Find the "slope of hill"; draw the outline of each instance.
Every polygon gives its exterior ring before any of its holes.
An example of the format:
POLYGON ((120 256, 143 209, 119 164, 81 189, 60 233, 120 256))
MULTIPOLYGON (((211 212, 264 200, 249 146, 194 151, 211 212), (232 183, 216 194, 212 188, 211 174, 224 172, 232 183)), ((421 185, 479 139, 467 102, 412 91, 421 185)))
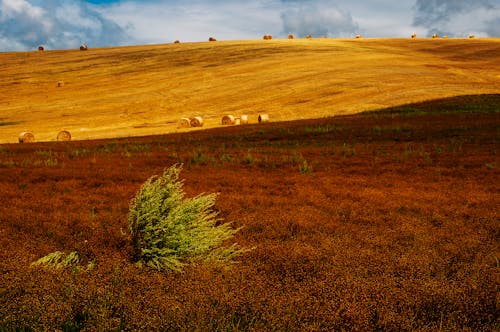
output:
POLYGON ((233 41, 229 42, 169 44, 100 49, 10 53, 0 54, 0 143, 15 142, 20 131, 32 131, 38 140, 46 141, 55 140, 56 133, 63 129, 71 131, 75 139, 85 139, 155 134, 179 131, 176 124, 180 117, 202 116, 205 120, 205 127, 217 127, 223 114, 248 114, 251 122, 256 122, 259 113, 268 113, 272 121, 313 118, 352 113, 437 98, 468 94, 500 93, 500 39, 467 40, 463 39, 432 40, 428 39, 366 39, 362 40, 314 39, 309 40, 233 41))

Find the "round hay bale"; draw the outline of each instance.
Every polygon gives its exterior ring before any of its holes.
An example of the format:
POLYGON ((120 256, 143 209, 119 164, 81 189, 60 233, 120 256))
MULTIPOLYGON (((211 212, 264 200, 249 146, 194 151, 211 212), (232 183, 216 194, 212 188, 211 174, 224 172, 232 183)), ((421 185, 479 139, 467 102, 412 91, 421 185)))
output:
POLYGON ((234 125, 236 121, 234 116, 230 115, 225 115, 222 119, 222 125, 234 125))
POLYGON ((179 40, 175 40, 174 43, 174 44, 178 44, 181 42, 179 40))
POLYGON ((203 118, 199 116, 198 116, 190 119, 190 123, 191 127, 202 127, 203 125, 203 118))
POLYGON ((19 143, 33 143, 35 142, 35 138, 33 134, 29 132, 21 132, 19 136, 19 143))
POLYGON ((246 115, 241 115, 240 120, 240 124, 248 124, 248 116, 246 115))
POLYGON ((264 35, 263 38, 265 40, 272 40, 272 35, 264 35))
POLYGON ((414 39, 418 36, 416 34, 412 34, 411 37, 413 39, 414 39))
POLYGON ((288 39, 294 39, 294 35, 293 34, 289 34, 288 37, 288 39))
POLYGON ((60 87, 64 86, 64 82, 62 81, 58 81, 57 83, 57 87, 60 87))
POLYGON ((57 141, 71 141, 71 136, 70 132, 66 130, 61 130, 57 135, 57 141))
POLYGON ((83 51, 89 50, 88 49, 87 45, 83 44, 80 46, 80 50, 83 51))
POLYGON ((187 128, 191 127, 190 119, 188 118, 181 118, 178 123, 178 127, 183 128, 187 128))
POLYGON ((215 38, 211 37, 209 37, 209 41, 211 42, 215 42, 217 40, 215 38))
POLYGON ((363 36, 359 34, 354 37, 357 39, 361 39, 362 37, 363 36))
POLYGON ((469 39, 474 39, 475 37, 475 35, 471 34, 469 35, 469 39))
POLYGON ((432 38, 435 39, 439 38, 439 35, 438 34, 434 34, 433 33, 432 38))
POLYGON ((269 122, 269 118, 268 114, 259 114, 258 118, 258 122, 261 123, 269 122))
POLYGON ((45 50, 44 46, 38 46, 38 51, 44 51, 45 50))
POLYGON ((312 39, 312 34, 311 36, 310 34, 306 36, 306 39, 312 39))

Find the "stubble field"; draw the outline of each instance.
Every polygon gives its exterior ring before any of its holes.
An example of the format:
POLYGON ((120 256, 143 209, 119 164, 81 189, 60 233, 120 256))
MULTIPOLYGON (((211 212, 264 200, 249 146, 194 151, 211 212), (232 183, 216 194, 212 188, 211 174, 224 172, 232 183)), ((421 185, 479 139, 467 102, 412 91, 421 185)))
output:
POLYGON ((89 330, 312 331, 324 330, 389 331, 492 331, 499 328, 499 193, 500 95, 492 94, 437 100, 368 113, 307 120, 221 128, 185 133, 104 140, 0 145, 0 330, 89 330), (204 192, 220 192, 216 206, 224 220, 242 228, 234 240, 245 247, 256 247, 228 269, 194 265, 181 274, 166 274, 138 267, 131 263, 131 250, 126 221, 129 202, 146 179, 175 163, 184 164, 185 191, 191 196, 204 192), (30 267, 30 263, 55 250, 77 250, 96 263, 92 270, 48 270, 30 267))
POLYGON ((28 131, 33 133, 38 141, 55 141, 58 131, 69 130, 76 140, 122 137, 178 132, 177 123, 181 117, 202 116, 205 122, 205 128, 218 127, 224 114, 248 115, 251 123, 256 123, 259 114, 268 114, 271 121, 307 119, 346 114, 459 95, 499 93, 500 86, 500 39, 363 39, 359 40, 315 38, 311 40, 232 41, 138 46, 100 49, 78 50, 50 50, 39 52, 0 53, 0 143, 15 143, 21 132, 28 131))

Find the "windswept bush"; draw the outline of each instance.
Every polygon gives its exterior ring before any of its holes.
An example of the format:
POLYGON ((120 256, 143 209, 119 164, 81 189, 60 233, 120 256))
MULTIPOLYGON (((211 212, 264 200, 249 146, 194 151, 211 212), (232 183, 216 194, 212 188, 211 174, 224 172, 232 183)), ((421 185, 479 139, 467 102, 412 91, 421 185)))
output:
MULTIPOLYGON (((70 252, 69 254, 60 251, 56 251, 45 256, 39 259, 31 264, 32 267, 46 267, 58 269, 71 267, 75 268, 79 268, 81 264, 85 261, 85 257, 77 251, 70 252)), ((95 265, 95 261, 89 261, 87 264, 87 269, 89 270, 93 269, 95 265)))
POLYGON ((221 219, 217 218, 218 214, 214 209, 217 194, 199 195, 193 198, 186 198, 183 189, 183 181, 179 181, 179 175, 182 169, 182 165, 174 165, 169 168, 159 177, 153 176, 145 182, 131 203, 128 219, 128 223, 132 238, 134 250, 134 260, 140 265, 144 265, 165 271, 181 271, 186 264, 205 262, 224 263, 243 253, 245 249, 241 248, 235 243, 228 247, 224 246, 225 242, 233 237, 238 230, 231 227, 230 223, 220 223, 221 219))

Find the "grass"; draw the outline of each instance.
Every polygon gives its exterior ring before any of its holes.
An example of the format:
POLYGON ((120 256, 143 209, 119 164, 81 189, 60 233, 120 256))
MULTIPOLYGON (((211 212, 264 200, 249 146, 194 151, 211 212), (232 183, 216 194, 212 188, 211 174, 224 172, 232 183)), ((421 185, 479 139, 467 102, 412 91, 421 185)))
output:
POLYGON ((41 143, 30 146, 9 145, 9 155, 17 163, 0 181, 7 204, 0 207, 2 242, 2 288, 0 329, 62 329, 117 330, 146 329, 151 326, 166 330, 445 330, 486 331, 496 329, 495 278, 498 267, 496 193, 498 185, 497 160, 492 160, 489 146, 498 139, 498 118, 490 114, 465 118, 470 130, 460 132, 455 141, 463 143, 460 153, 448 148, 451 142, 445 129, 465 120, 454 115, 442 114, 411 119, 374 119, 370 116, 355 116, 316 120, 316 127, 341 126, 346 130, 299 137, 300 147, 285 144, 292 132, 300 136, 311 123, 303 121, 274 125, 263 133, 256 127, 226 129, 215 132, 137 138, 137 144, 150 147, 146 156, 133 153, 124 161, 123 152, 131 150, 132 140, 73 142, 69 146, 41 143), (157 274, 133 266, 128 235, 123 229, 129 201, 144 180, 178 158, 191 159, 194 151, 201 151, 206 158, 216 160, 218 156, 232 156, 218 167, 212 164, 192 163, 190 170, 185 170, 186 190, 192 194, 216 190, 221 193, 216 207, 221 215, 243 227, 237 237, 238 243, 257 248, 242 257, 240 264, 230 269, 199 267, 187 269, 182 275, 157 274), (26 266, 43 252, 53 252, 57 249, 81 253, 93 264, 91 269, 32 270, 26 266), (56 154, 66 166, 44 167, 34 170, 17 162, 33 154, 45 159, 56 154), (374 126, 387 127, 391 121, 405 121, 406 141, 395 141, 393 130, 371 136, 374 126), (70 150, 96 151, 100 159, 98 165, 92 165, 93 153, 71 158, 70 150), (339 156, 344 146, 349 157, 330 159, 332 140, 339 156), (184 145, 175 158, 166 147, 175 146, 182 136, 184 145), (432 155, 438 164, 421 165, 421 156, 432 155), (29 200, 19 199, 28 189, 39 196, 29 200), (220 143, 230 141, 245 142, 248 137, 252 140, 241 147, 220 143), (370 164, 373 153, 379 158, 375 168, 370 164), (407 155, 399 161, 392 160, 398 153, 407 155), (456 163, 467 164, 467 170, 455 167, 456 163), (17 180, 21 174, 24 180, 22 187, 17 180))

